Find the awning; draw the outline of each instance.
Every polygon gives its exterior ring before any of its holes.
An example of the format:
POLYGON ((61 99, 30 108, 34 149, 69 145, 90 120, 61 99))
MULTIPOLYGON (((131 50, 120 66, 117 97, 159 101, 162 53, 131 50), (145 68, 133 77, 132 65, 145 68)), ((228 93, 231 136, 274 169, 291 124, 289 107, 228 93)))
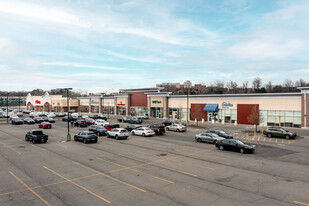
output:
POLYGON ((218 111, 218 104, 206 104, 206 105, 203 110, 205 111, 209 111, 216 112, 218 111))

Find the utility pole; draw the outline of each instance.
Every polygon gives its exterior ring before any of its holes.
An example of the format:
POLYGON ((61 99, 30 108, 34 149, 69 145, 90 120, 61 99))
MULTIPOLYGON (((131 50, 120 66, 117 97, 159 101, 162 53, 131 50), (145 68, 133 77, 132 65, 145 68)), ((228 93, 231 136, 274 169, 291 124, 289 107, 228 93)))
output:
POLYGON ((187 128, 189 125, 189 109, 188 111, 189 107, 189 88, 187 84, 187 128))
POLYGON ((7 93, 7 110, 6 111, 7 115, 6 113, 7 121, 7 125, 8 123, 8 111, 9 97, 9 93, 7 93))
POLYGON ((104 103, 104 99, 105 93, 101 93, 102 100, 103 114, 104 116, 105 110, 104 103))
POLYGON ((67 123, 67 135, 66 139, 67 141, 71 141, 70 128, 69 121, 70 123, 69 119, 70 121, 69 110, 69 91, 73 89, 71 88, 59 88, 60 91, 61 89, 67 91, 67 118, 68 116, 67 123))
POLYGON ((17 112, 20 112, 20 95, 19 98, 19 111, 17 112))

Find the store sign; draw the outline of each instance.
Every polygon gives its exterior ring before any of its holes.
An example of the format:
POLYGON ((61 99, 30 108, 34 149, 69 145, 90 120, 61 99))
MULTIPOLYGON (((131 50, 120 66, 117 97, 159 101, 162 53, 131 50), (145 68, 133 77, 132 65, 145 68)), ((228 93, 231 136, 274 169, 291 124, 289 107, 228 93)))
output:
POLYGON ((122 103, 122 102, 121 100, 119 104, 116 105, 119 106, 124 106, 126 105, 122 103))
POLYGON ((158 104, 162 103, 160 102, 162 101, 155 100, 151 102, 155 104, 157 103, 158 104))
POLYGON ((41 101, 37 100, 35 100, 35 104, 41 104, 41 101))
POLYGON ((91 100, 91 104, 99 104, 99 102, 94 100, 91 100))
POLYGON ((233 106, 234 105, 229 102, 223 102, 222 104, 222 108, 226 108, 233 107, 233 106))

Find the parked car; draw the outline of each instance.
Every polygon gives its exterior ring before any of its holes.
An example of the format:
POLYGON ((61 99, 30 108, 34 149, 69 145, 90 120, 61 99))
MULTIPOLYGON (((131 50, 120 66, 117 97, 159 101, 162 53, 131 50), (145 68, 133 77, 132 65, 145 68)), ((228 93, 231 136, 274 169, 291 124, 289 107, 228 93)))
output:
POLYGON ((147 127, 142 127, 135 129, 131 131, 132 136, 133 135, 136 135, 145 136, 143 137, 147 136, 151 136, 155 135, 155 132, 151 129, 147 127))
POLYGON ((255 145, 249 145, 245 144, 239 140, 231 139, 223 139, 225 140, 221 140, 217 142, 216 143, 216 147, 221 150, 226 150, 239 151, 241 153, 248 152, 253 153, 255 149, 255 145))
POLYGON ((120 128, 119 124, 109 124, 104 127, 108 130, 111 130, 115 128, 120 128))
POLYGON ((149 115, 147 114, 141 114, 136 117, 144 119, 149 119, 149 115))
POLYGON ((225 139, 226 138, 221 137, 214 133, 199 133, 201 134, 196 134, 195 138, 197 142, 206 142, 215 144, 218 141, 225 139))
POLYGON ((164 126, 157 124, 153 124, 146 126, 153 130, 156 134, 161 134, 161 135, 165 133, 165 129, 164 126))
POLYGON ((122 128, 117 128, 113 129, 107 132, 107 136, 108 138, 113 137, 115 137, 116 140, 121 139, 127 139, 129 135, 129 133, 126 129, 122 128))
POLYGON ((25 118, 24 120, 24 124, 35 124, 35 121, 31 118, 25 118))
POLYGON ((20 118, 16 117, 18 118, 13 118, 11 122, 13 126, 14 125, 22 125, 23 123, 23 122, 20 118))
POLYGON ((142 123, 141 119, 140 119, 136 117, 133 117, 129 119, 128 122, 128 123, 133 124, 141 124, 142 123))
POLYGON ((1 114, 0 113, 0 118, 4 118, 5 117, 1 114))
POLYGON ((98 114, 97 119, 102 119, 106 121, 107 121, 107 117, 103 115, 99 115, 98 114))
POLYGON ((95 123, 95 125, 98 125, 105 126, 109 124, 107 121, 103 120, 96 120, 95 123))
POLYGON ((186 126, 185 126, 181 124, 172 124, 174 125, 166 126, 166 130, 168 131, 172 131, 181 132, 181 131, 185 132, 186 130, 186 126))
POLYGON ((98 125, 90 125, 89 130, 90 131, 91 131, 98 135, 98 136, 103 135, 107 135, 107 131, 108 131, 105 127, 98 125))
POLYGON ((48 122, 51 123, 55 123, 55 120, 53 118, 49 117, 44 117, 43 120, 48 122))
POLYGON ((226 139, 233 139, 233 136, 221 130, 207 130, 206 133, 212 133, 217 134, 217 135, 226 139))
POLYGON ((48 140, 48 135, 46 135, 41 131, 43 130, 32 130, 28 132, 25 136, 25 140, 27 141, 31 141, 34 143, 32 144, 39 142, 41 142, 46 143, 48 140))
POLYGON ((16 116, 17 115, 19 117, 23 117, 23 113, 21 112, 17 112, 16 116))
POLYGON ((44 121, 44 119, 40 117, 35 117, 32 119, 36 122, 34 123, 40 123, 44 121))
POLYGON ((134 124, 130 124, 128 125, 124 128, 128 131, 132 131, 134 129, 140 128, 141 126, 142 125, 134 124))
POLYGON ((88 116, 90 117, 88 118, 97 119, 98 117, 98 115, 96 114, 92 114, 88 116))
POLYGON ((38 125, 39 127, 40 128, 44 128, 42 129, 48 128, 52 128, 52 124, 48 122, 43 122, 38 125))
POLYGON ((23 110, 23 113, 26 114, 30 114, 31 111, 29 110, 23 110))
POLYGON ((122 116, 116 120, 119 122, 127 122, 130 120, 126 117, 122 116))
POLYGON ((64 116, 62 119, 62 121, 69 122, 78 120, 77 119, 77 118, 70 116, 64 116))
POLYGON ((178 123, 174 120, 170 119, 168 120, 163 120, 162 125, 165 126, 169 126, 173 124, 177 124, 178 123))
POLYGON ((77 141, 81 141, 85 144, 89 142, 94 142, 95 144, 98 140, 98 138, 96 134, 90 131, 83 131, 81 132, 80 132, 76 135, 74 135, 74 140, 77 141))
POLYGON ((83 127, 87 127, 88 126, 85 120, 77 119, 79 120, 76 120, 73 124, 74 126, 83 127))
POLYGON ((290 132, 282 128, 278 127, 270 127, 266 129, 265 129, 263 133, 265 135, 270 138, 273 137, 281 137, 287 139, 295 138, 293 139, 295 139, 297 135, 296 133, 290 132))
POLYGON ((86 118, 85 120, 87 125, 89 126, 90 125, 94 125, 95 124, 95 120, 90 118, 86 118))

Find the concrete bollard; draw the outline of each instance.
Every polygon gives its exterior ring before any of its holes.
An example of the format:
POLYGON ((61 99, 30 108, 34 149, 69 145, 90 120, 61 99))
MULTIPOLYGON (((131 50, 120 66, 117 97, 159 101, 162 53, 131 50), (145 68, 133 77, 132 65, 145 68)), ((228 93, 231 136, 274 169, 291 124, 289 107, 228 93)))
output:
POLYGON ((202 118, 202 123, 204 123, 204 118, 202 118))
POLYGON ((214 118, 213 120, 212 118, 212 124, 216 123, 215 122, 214 118))
POLYGON ((222 124, 225 124, 225 122, 226 121, 222 120, 222 124))
POLYGON ((235 120, 234 125, 237 125, 237 121, 236 122, 235 120))

